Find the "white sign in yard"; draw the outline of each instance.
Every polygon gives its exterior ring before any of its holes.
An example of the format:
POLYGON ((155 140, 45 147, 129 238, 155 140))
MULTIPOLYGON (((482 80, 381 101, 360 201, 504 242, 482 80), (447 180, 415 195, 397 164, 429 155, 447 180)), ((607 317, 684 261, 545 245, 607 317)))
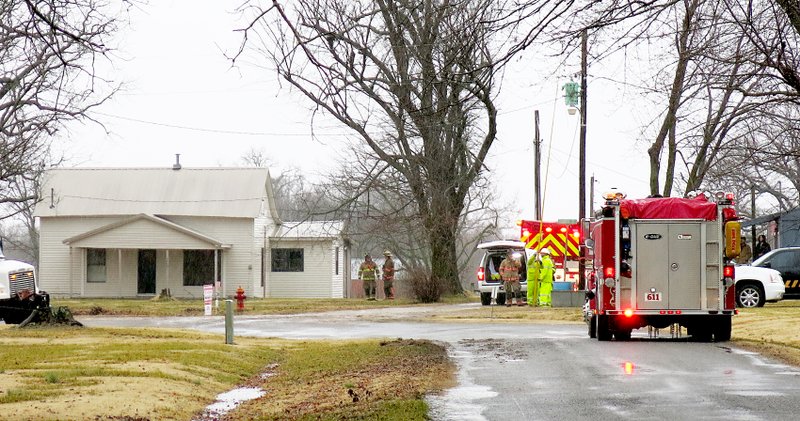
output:
POLYGON ((214 288, 214 284, 207 284, 203 286, 204 306, 204 314, 209 317, 212 313, 212 303, 214 288))

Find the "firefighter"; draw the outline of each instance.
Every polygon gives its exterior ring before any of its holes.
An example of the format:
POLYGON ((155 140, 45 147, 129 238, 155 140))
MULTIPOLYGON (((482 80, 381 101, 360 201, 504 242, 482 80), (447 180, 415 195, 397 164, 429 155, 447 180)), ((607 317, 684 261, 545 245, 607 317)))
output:
POLYGON ((554 280, 554 263, 550 255, 550 251, 547 247, 540 249, 541 261, 539 295, 539 305, 544 306, 551 306, 552 296, 551 297, 554 280))
POLYGON ((527 263, 527 303, 531 306, 536 306, 538 302, 539 288, 539 281, 541 266, 541 261, 538 253, 534 251, 533 255, 530 258, 527 263))
POLYGON ((395 270, 391 252, 388 250, 384 251, 385 260, 382 267, 383 283, 384 291, 386 299, 394 300, 394 294, 393 283, 395 270))
POLYGON ((513 251, 509 250, 505 259, 501 262, 499 270, 502 279, 504 283, 504 287, 506 294, 506 306, 510 307, 513 303, 520 306, 524 305, 521 294, 520 277, 520 273, 521 265, 520 261, 513 256, 513 251))
POLYGON ((360 266, 358 270, 358 276, 362 281, 365 294, 367 300, 376 300, 376 282, 378 269, 376 263, 372 260, 370 255, 366 254, 364 257, 364 261, 360 266))

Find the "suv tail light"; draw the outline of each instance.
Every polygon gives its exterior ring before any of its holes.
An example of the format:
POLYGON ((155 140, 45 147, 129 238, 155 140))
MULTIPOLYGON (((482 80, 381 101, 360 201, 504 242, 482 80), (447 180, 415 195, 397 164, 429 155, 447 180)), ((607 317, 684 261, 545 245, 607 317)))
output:
POLYGON ((485 271, 483 267, 480 267, 477 272, 477 277, 479 281, 484 281, 485 279, 485 271))

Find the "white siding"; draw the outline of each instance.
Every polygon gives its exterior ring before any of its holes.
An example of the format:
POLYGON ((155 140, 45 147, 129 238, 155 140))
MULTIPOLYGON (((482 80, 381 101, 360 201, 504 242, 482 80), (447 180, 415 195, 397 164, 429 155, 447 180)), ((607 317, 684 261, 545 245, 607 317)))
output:
MULTIPOLYGON (((304 272, 268 272, 268 293, 270 297, 331 298, 334 293, 332 286, 333 253, 331 249, 332 241, 328 239, 324 240, 304 240, 272 239, 270 248, 302 248, 304 252, 304 272)), ((271 256, 267 262, 271 267, 271 256)), ((341 298, 341 293, 337 296, 341 298)))
POLYGON ((209 249, 210 245, 205 241, 175 230, 168 227, 146 219, 139 219, 119 227, 108 230, 74 242, 70 245, 74 247, 91 248, 112 247, 134 249, 161 249, 167 247, 186 249, 209 249))
POLYGON ((331 249, 331 254, 332 258, 331 263, 331 274, 332 278, 331 293, 331 298, 345 298, 344 285, 344 269, 345 265, 344 258, 344 250, 340 241, 338 239, 333 241, 331 249), (338 253, 338 260, 337 257, 337 251, 338 253), (337 261, 338 263, 338 269, 337 266, 337 261))
MULTIPOLYGON (((163 218, 183 226, 197 231, 231 245, 231 248, 222 252, 222 266, 221 270, 223 291, 223 296, 233 296, 240 285, 248 296, 252 296, 258 277, 259 272, 255 271, 255 261, 260 253, 254 253, 254 220, 247 218, 215 218, 211 217, 163 216, 163 218)), ((202 286, 195 287, 183 287, 187 293, 193 294, 197 297, 202 297, 202 286)), ((182 285, 182 261, 181 263, 181 281, 182 285)))
POLYGON ((79 249, 72 249, 72 261, 70 261, 70 248, 63 244, 63 240, 88 231, 122 220, 124 216, 114 217, 57 218, 40 218, 40 251, 39 274, 41 288, 54 295, 79 295, 82 289, 82 281, 84 277, 84 253, 79 249))

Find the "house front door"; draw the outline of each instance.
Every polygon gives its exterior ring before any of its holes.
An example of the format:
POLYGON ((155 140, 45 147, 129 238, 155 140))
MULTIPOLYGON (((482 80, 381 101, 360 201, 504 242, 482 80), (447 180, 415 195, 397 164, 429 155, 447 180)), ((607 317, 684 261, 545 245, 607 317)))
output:
POLYGON ((155 294, 156 290, 156 250, 138 250, 138 285, 137 292, 140 294, 155 294))

